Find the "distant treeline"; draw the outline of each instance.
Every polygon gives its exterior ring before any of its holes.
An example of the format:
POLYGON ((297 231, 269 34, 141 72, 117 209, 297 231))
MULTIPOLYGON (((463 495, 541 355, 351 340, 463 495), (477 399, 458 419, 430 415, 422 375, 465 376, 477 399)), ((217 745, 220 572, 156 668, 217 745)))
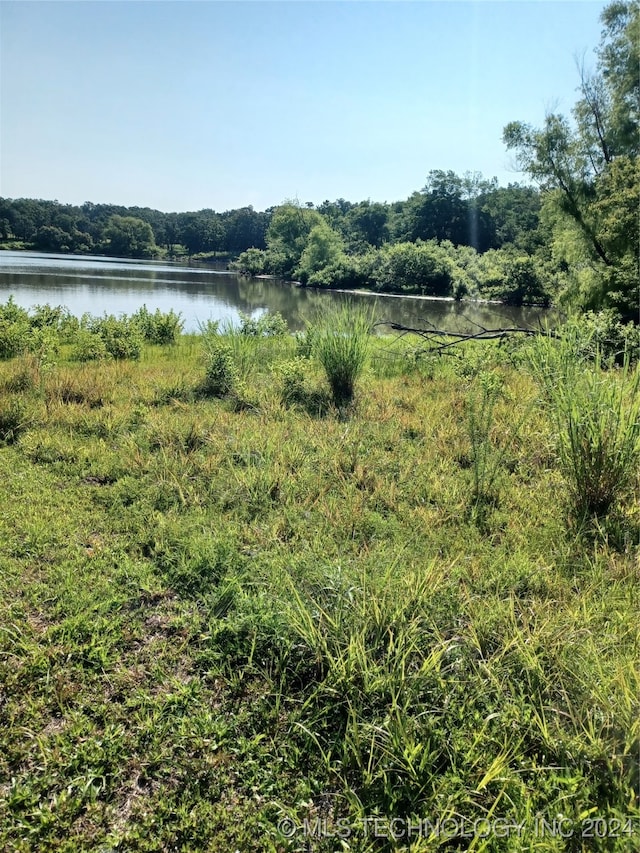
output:
MULTIPOLYGON (((86 202, 79 206, 44 200, 0 198, 0 239, 20 241, 40 250, 62 252, 97 252, 134 257, 148 257, 158 254, 185 254, 218 253, 235 256, 250 248, 265 249, 267 231, 276 206, 259 213, 250 206, 223 212, 206 209, 195 212, 167 213, 152 209, 86 202)), ((354 203, 341 199, 324 202, 315 208, 342 237, 348 252, 355 253, 387 243, 433 239, 471 246, 480 252, 510 244, 532 251, 542 240, 537 232, 540 201, 538 190, 513 184, 506 188, 499 187, 496 180, 485 181, 476 174, 460 177, 452 172, 432 171, 423 190, 412 194, 407 200, 390 204, 368 201, 354 203)))
POLYGON ((221 213, 210 210, 181 213, 166 213, 153 209, 86 202, 79 206, 44 200, 0 198, 0 239, 4 241, 19 241, 41 251, 88 253, 96 252, 117 256, 144 258, 162 255, 212 253, 236 255, 250 247, 263 248, 270 212, 258 213, 251 206, 221 213))

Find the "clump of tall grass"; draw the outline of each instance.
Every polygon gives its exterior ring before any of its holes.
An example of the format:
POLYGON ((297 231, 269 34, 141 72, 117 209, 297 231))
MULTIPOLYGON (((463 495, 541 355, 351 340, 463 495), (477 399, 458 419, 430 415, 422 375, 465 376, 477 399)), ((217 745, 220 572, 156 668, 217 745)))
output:
POLYGON ((214 335, 205 338, 204 348, 205 370, 205 378, 203 388, 205 393, 214 396, 224 396, 232 392, 237 385, 239 380, 238 372, 232 347, 228 341, 221 337, 214 335))
POLYGON ((531 352, 531 362, 534 373, 544 388, 550 414, 557 438, 557 448, 561 469, 569 488, 571 503, 576 517, 581 520, 588 516, 605 516, 616 503, 623 499, 636 478, 640 459, 640 368, 631 364, 629 353, 625 354, 621 367, 614 371, 604 371, 601 352, 597 347, 593 361, 585 357, 583 343, 576 334, 570 333, 558 342, 548 338, 539 338, 531 352))
POLYGON ((496 404, 502 394, 503 385, 501 377, 493 372, 484 372, 477 378, 477 387, 471 391, 467 400, 467 430, 471 448, 471 463, 473 480, 472 507, 474 515, 480 517, 482 508, 491 503, 496 497, 494 489, 502 455, 494 446, 491 437, 491 432, 494 422, 494 412, 496 404))
POLYGON ((355 392, 355 385, 365 366, 370 348, 373 317, 372 312, 362 308, 354 309, 344 305, 325 314, 313 324, 312 338, 314 354, 324 369, 332 394, 335 405, 340 408, 348 405, 352 402, 355 392))
POLYGON ((17 441, 18 437, 28 426, 30 422, 30 418, 25 401, 19 398, 12 397, 10 398, 0 398, 0 444, 11 444, 17 441))

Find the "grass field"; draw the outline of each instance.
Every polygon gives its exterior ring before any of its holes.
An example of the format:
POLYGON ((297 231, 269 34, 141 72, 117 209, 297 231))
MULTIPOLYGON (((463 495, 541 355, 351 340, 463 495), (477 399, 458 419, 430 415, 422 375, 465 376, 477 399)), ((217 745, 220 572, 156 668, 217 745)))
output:
MULTIPOLYGON (((530 348, 471 344, 443 358, 411 358, 411 341, 374 340, 351 402, 335 399, 313 347, 291 337, 217 335, 206 356, 201 336, 181 335, 173 346, 143 345, 139 360, 71 361, 66 343, 49 359, 26 353, 0 362, 0 848, 9 851, 457 851, 636 851, 640 849, 638 615, 640 517, 635 397, 638 369, 604 371, 585 365, 570 381, 596 376, 578 400, 580 412, 606 388, 619 402, 621 422, 601 424, 600 444, 618 458, 617 440, 626 440, 627 468, 605 509, 585 510, 579 478, 598 477, 592 468, 572 469, 570 406, 564 445, 562 400, 543 382, 530 348), (230 384, 213 388, 212 372, 230 384)), ((575 452, 591 453, 579 432, 575 452)))

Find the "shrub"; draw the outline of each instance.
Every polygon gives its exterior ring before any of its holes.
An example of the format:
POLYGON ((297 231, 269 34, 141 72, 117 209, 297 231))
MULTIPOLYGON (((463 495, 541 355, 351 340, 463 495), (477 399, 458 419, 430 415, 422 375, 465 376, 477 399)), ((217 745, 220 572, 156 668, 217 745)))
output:
POLYGON ((281 380, 281 399, 284 405, 292 405, 305 403, 307 399, 307 391, 305 385, 305 376, 306 360, 300 356, 295 358, 280 365, 279 371, 281 380))
POLYGON ((6 303, 0 305, 0 321, 4 321, 10 324, 18 324, 27 325, 29 322, 29 316, 26 310, 16 304, 12 296, 11 295, 6 303))
POLYGON ((70 357, 72 361, 85 362, 95 360, 100 360, 108 357, 107 348, 101 336, 97 333, 85 328, 80 328, 77 333, 74 345, 71 351, 70 357))
POLYGON ((31 309, 30 323, 33 328, 43 329, 46 328, 61 334, 77 329, 78 323, 77 319, 70 314, 67 308, 60 306, 53 307, 48 304, 37 305, 31 309))
POLYGON ((87 327, 89 331, 99 336, 102 340, 108 354, 115 359, 139 359, 143 341, 143 333, 138 323, 124 315, 118 318, 112 315, 105 314, 102 318, 89 318, 87 327))
POLYGON ((326 287, 350 289, 365 287, 372 284, 368 273, 366 259, 362 257, 352 257, 341 254, 331 263, 308 276, 307 285, 313 287, 326 287))
POLYGON ((146 341, 153 344, 164 345, 175 344, 183 328, 184 324, 180 314, 176 314, 173 310, 165 313, 157 309, 152 315, 144 305, 130 318, 138 324, 146 341))
MULTIPOLYGON (((249 315, 239 312, 240 321, 239 333, 245 336, 254 337, 279 337, 288 334, 288 326, 286 321, 279 312, 272 313, 268 311, 258 317, 254 318, 249 315)), ((229 333, 230 330, 228 326, 225 332, 229 333)))
POLYGON ((613 308, 596 312, 590 311, 573 320, 569 324, 570 334, 575 334, 580 354, 594 360, 598 354, 603 363, 612 362, 621 365, 627 357, 631 362, 637 362, 640 358, 640 327, 631 323, 623 324, 618 313, 613 308))
POLYGON ((12 358, 24 352, 28 349, 29 343, 30 329, 28 323, 14 322, 4 318, 0 314, 0 359, 7 359, 12 358))
POLYGON ((416 243, 398 243, 382 249, 379 254, 379 265, 374 273, 376 290, 385 291, 394 291, 399 288, 406 292, 439 296, 450 296, 452 292, 452 278, 453 264, 446 251, 434 241, 423 242, 418 240, 416 243))
POLYGON ((265 251, 255 248, 250 248, 240 254, 236 261, 232 262, 229 266, 242 274, 251 275, 259 275, 265 272, 267 258, 265 251))

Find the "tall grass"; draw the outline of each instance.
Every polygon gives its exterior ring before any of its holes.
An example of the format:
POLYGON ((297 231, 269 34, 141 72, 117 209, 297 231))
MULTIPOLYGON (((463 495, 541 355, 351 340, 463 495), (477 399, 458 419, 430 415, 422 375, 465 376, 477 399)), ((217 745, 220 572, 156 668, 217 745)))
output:
POLYGON ((478 511, 484 503, 490 503, 494 496, 493 491, 501 457, 494 449, 490 435, 494 420, 494 411, 496 403, 502 392, 502 382, 496 373, 483 373, 478 380, 478 390, 470 392, 467 402, 467 429, 471 447, 471 457, 473 480, 473 489, 472 498, 474 511, 478 511))
POLYGON ((605 516, 617 502, 623 499, 636 478, 640 459, 640 368, 632 366, 628 353, 624 355, 622 367, 604 372, 600 349, 592 361, 580 357, 577 348, 580 342, 576 336, 569 336, 560 341, 542 338, 533 346, 531 360, 533 370, 545 390, 550 416, 555 427, 560 466, 569 488, 571 503, 576 517, 581 520, 588 516, 605 516))
POLYGON ((324 369, 336 406, 341 407, 351 404, 354 396, 356 383, 361 374, 366 363, 370 347, 373 316, 371 312, 361 308, 355 309, 343 306, 323 315, 313 326, 312 337, 314 354, 324 369))

